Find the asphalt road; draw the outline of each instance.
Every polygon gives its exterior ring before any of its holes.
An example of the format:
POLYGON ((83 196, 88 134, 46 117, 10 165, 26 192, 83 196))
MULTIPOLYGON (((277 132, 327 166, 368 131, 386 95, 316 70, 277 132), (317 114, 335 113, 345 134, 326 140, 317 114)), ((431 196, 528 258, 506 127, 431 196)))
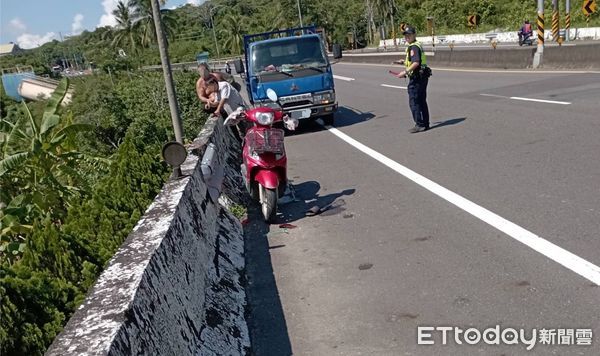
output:
POLYGON ((333 130, 310 124, 286 139, 289 170, 298 201, 281 206, 280 222, 294 225, 287 228, 262 223, 254 206, 246 229, 251 326, 255 355, 516 355, 521 354, 600 355, 600 158, 600 73, 586 73, 434 70, 428 93, 432 130, 413 135, 406 132, 412 125, 404 81, 386 74, 391 66, 338 64, 334 66, 338 99, 341 106, 333 130), (434 345, 417 345, 417 326, 453 326, 483 330, 498 325, 500 330, 524 328, 528 339, 536 328, 539 340, 531 352, 523 342, 516 345, 457 345, 451 331, 444 346, 439 332, 433 335, 434 345), (592 346, 540 345, 540 329, 557 329, 554 343, 586 342, 576 329, 592 329, 592 346), (331 209, 310 218, 303 213, 314 205, 324 206, 333 202, 331 209), (575 329, 572 340, 568 330, 560 337, 558 329, 575 329))

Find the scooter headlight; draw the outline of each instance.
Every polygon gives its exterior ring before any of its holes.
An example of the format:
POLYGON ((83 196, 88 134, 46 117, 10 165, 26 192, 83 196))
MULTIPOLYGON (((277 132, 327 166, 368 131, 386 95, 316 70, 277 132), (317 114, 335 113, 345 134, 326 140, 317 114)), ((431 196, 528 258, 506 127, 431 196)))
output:
POLYGON ((264 113, 259 113, 256 115, 256 119, 259 124, 264 125, 270 125, 273 123, 274 119, 274 113, 270 112, 262 112, 264 113))

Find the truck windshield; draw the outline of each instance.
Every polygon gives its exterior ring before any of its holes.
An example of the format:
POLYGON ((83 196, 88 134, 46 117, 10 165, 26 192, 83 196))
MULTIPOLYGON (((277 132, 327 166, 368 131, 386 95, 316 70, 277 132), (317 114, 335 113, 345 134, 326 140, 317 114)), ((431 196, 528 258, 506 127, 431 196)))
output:
POLYGON ((322 71, 322 67, 327 66, 327 61, 320 41, 318 37, 309 37, 305 38, 299 37, 294 37, 283 41, 269 42, 255 45, 251 56, 253 72, 259 75, 269 73, 292 73, 295 71, 305 69, 313 69, 317 72, 322 71))

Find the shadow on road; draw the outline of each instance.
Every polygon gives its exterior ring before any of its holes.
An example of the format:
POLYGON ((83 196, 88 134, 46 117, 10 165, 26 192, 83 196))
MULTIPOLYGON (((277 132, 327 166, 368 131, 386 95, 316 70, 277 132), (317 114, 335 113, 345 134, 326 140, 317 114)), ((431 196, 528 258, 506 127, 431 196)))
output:
POLYGON ((325 216, 339 214, 346 210, 344 206, 345 202, 341 197, 347 195, 351 195, 355 193, 355 189, 347 189, 340 192, 324 195, 319 195, 320 185, 317 181, 308 181, 295 185, 294 183, 293 188, 295 193, 296 201, 279 206, 279 212, 281 213, 278 217, 277 224, 289 223, 300 220, 311 215, 321 215, 325 216))
MULTIPOLYGON (((340 106, 335 114, 334 127, 342 127, 349 126, 368 121, 376 117, 372 112, 365 112, 345 106, 340 106)), ((323 131, 326 128, 316 121, 317 120, 302 120, 298 128, 294 131, 287 131, 287 134, 294 135, 323 131)))
MULTIPOLYGON (((267 236, 270 230, 269 225, 263 222, 260 207, 253 203, 248 208, 248 223, 244 228, 246 265, 247 287, 246 291, 248 300, 247 319, 252 347, 251 355, 261 356, 280 355, 284 356, 292 354, 291 344, 289 339, 287 326, 273 272, 273 267, 271 261, 267 236)), ((283 246, 272 246, 275 248, 283 246)))
POLYGON ((435 122, 435 123, 430 126, 430 130, 446 126, 449 126, 458 124, 466 120, 466 117, 461 117, 463 118, 457 118, 449 119, 442 121, 435 122))
POLYGON ((370 112, 363 112, 359 110, 350 107, 344 106, 340 106, 337 111, 335 115, 335 122, 334 126, 339 127, 349 126, 360 123, 365 122, 374 118, 376 116, 370 112))

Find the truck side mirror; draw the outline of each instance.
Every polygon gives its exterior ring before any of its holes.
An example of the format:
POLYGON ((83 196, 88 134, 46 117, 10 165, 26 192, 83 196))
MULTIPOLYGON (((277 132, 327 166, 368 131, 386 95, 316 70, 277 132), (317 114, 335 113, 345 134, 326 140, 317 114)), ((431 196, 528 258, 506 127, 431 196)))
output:
POLYGON ((233 62, 237 75, 238 74, 244 73, 244 66, 241 58, 237 58, 239 59, 235 59, 233 62))
POLYGON ((332 47, 333 54, 333 58, 336 59, 341 59, 342 57, 342 49, 340 44, 338 43, 334 43, 332 47))

